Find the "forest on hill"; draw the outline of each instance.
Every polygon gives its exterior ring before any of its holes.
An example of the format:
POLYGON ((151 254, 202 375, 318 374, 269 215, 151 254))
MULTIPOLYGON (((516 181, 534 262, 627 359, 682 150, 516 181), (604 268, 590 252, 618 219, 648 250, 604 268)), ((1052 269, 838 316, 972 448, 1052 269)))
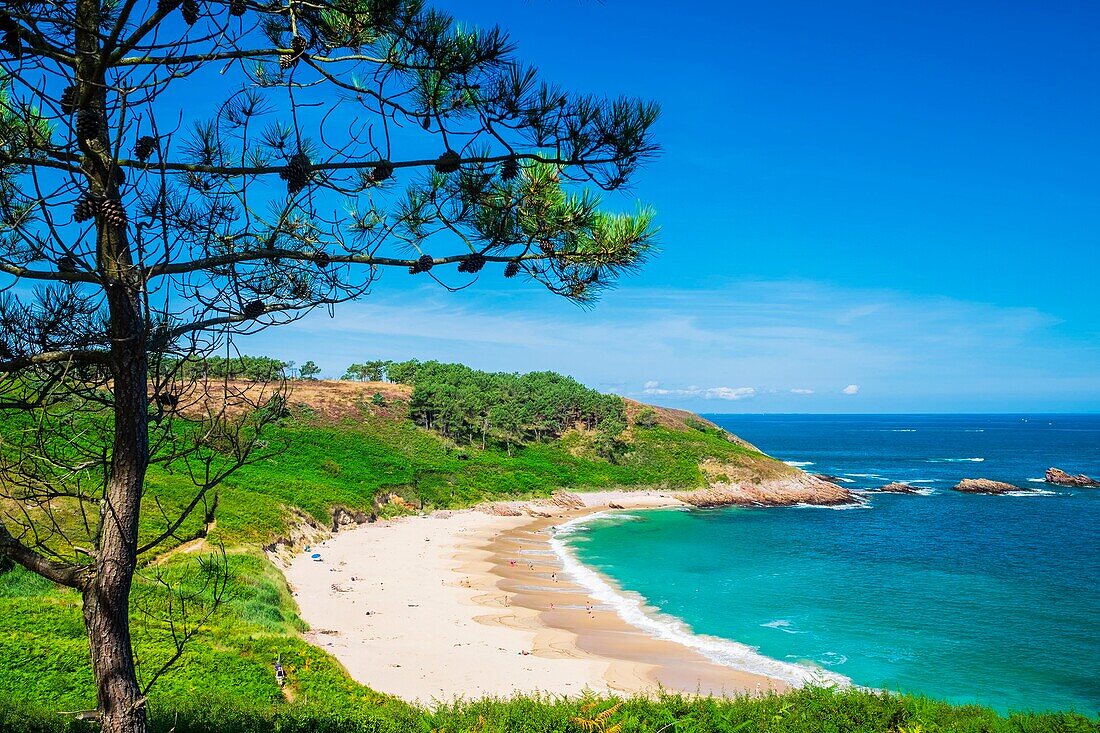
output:
POLYGON ((627 426, 622 399, 618 395, 600 393, 567 376, 547 371, 523 374, 483 372, 460 364, 411 361, 389 364, 386 375, 393 381, 411 385, 413 389, 409 404, 409 417, 418 424, 459 442, 479 441, 483 449, 491 439, 503 443, 510 452, 513 445, 558 438, 568 429, 577 428, 596 432, 598 451, 607 458, 613 455, 615 439, 627 426))

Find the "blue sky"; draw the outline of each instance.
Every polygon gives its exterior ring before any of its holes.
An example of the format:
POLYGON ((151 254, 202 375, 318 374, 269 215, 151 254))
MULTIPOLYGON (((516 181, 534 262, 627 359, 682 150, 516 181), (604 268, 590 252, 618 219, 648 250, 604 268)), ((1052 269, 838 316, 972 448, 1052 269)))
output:
POLYGON ((368 299, 237 344, 243 351, 317 362, 335 377, 348 362, 372 358, 438 358, 494 370, 554 369, 640 399, 712 412, 1100 411, 1100 49, 1100 4, 1011 2, 925 3, 838 2, 695 3, 676 13, 668 3, 564 0, 458 0, 436 4, 475 25, 499 24, 511 32, 521 59, 539 66, 543 76, 575 91, 654 97, 664 109, 656 134, 665 151, 626 194, 607 197, 609 208, 630 209, 640 200, 657 208, 661 230, 659 257, 589 310, 492 276, 458 295, 388 272, 368 299))

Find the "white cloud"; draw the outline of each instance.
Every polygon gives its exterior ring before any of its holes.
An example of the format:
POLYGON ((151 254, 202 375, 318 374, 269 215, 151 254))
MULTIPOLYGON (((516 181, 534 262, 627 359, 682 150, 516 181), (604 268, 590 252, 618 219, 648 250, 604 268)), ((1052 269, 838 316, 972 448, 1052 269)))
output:
POLYGON ((659 387, 659 382, 650 380, 646 382, 642 392, 645 396, 653 396, 701 397, 707 399, 718 399, 734 401, 753 397, 757 395, 757 390, 752 387, 736 387, 722 386, 707 388, 702 388, 692 385, 685 388, 673 389, 659 387))
POLYGON ((756 389, 751 387, 742 387, 734 388, 722 386, 724 387, 718 387, 710 388, 703 391, 703 396, 708 399, 738 400, 750 398, 756 395, 756 389))
POLYGON ((804 395, 809 395, 814 394, 814 390, 805 388, 793 388, 788 391, 793 394, 804 395))
POLYGON ((860 385, 854 384, 850 384, 842 390, 843 394, 849 395, 853 395, 857 394, 860 390, 860 385))

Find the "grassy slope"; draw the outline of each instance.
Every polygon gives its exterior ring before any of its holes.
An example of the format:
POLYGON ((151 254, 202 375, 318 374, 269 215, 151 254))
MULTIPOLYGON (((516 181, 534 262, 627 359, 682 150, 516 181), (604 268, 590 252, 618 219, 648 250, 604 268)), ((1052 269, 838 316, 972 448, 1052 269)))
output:
MULTIPOLYGON (((633 428, 630 448, 615 465, 594 456, 584 435, 572 434, 555 443, 527 446, 512 456, 497 448, 455 447, 403 420, 402 392, 389 385, 387 407, 369 406, 363 396, 376 388, 314 385, 302 397, 309 403, 267 437, 282 450, 238 472, 220 490, 218 520, 208 539, 226 544, 234 577, 232 600, 190 645, 186 654, 154 688, 149 705, 164 730, 168 727, 167 711, 184 710, 194 730, 212 730, 232 719, 232 730, 431 730, 503 730, 505 720, 524 720, 526 730, 577 730, 577 704, 518 700, 506 705, 485 703, 425 713, 351 682, 333 658, 297 638, 302 626, 281 574, 259 553, 259 547, 285 531, 293 507, 327 524, 334 504, 367 509, 378 492, 395 492, 429 506, 465 505, 492 498, 550 494, 551 490, 643 486, 690 489, 705 484, 698 463, 707 457, 772 473, 790 470, 708 426, 672 411, 660 412, 656 428, 633 428), (292 705, 274 683, 270 668, 277 655, 290 671, 292 705), (195 704, 216 695, 216 708, 195 704)), ((0 725, 39 730, 56 730, 63 720, 37 710, 80 710, 95 707, 77 595, 18 570, 0 576, 0 725)), ((1083 719, 1067 718, 1071 727, 1052 727, 1054 718, 1019 718, 1010 723, 981 708, 961 709, 909 699, 823 692, 760 703, 633 703, 615 716, 627 730, 655 730, 669 723, 668 714, 715 722, 753 720, 753 730, 816 730, 814 718, 863 710, 868 722, 860 730, 897 730, 897 722, 911 719, 961 730, 1085 730, 1083 719)), ((135 606, 158 611, 165 605, 150 579, 157 572, 191 586, 199 581, 195 556, 181 553, 146 569, 135 585, 135 606)), ((136 611, 133 619, 140 667, 147 676, 172 652, 164 624, 136 611)), ((151 472, 148 505, 180 506, 190 497, 190 484, 183 476, 151 472)), ((159 530, 158 513, 146 510, 142 530, 147 536, 159 530)), ((187 530, 198 530, 198 517, 187 530)))

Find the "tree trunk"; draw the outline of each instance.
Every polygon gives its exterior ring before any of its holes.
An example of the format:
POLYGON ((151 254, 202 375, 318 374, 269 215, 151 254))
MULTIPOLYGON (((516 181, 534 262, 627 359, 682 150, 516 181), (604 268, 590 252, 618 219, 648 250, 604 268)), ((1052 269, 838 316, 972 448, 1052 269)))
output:
MULTIPOLYGON (((136 564, 137 538, 141 496, 149 460, 147 370, 143 321, 139 297, 120 279, 108 287, 114 345, 112 350, 114 393, 114 444, 103 512, 100 522, 99 556, 95 576, 83 592, 83 611, 90 647, 103 733, 145 733, 146 712, 136 674, 129 627, 129 596, 136 564)), ((117 251, 126 241, 117 231, 101 237, 108 249, 114 249, 120 265, 127 265, 128 253, 117 251)))

